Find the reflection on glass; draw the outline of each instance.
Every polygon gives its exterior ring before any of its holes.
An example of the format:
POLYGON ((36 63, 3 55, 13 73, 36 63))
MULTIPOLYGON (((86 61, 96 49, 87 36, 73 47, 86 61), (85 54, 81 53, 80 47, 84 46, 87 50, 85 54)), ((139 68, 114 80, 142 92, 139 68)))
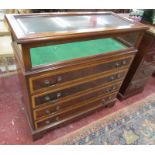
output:
POLYGON ((132 25, 132 23, 128 21, 126 21, 116 16, 110 14, 106 14, 104 15, 93 15, 69 16, 58 16, 60 17, 42 16, 16 16, 17 21, 19 24, 21 28, 26 35, 30 34, 34 34, 46 32, 60 32, 77 31, 88 30, 89 32, 89 29, 105 28, 122 27, 127 27, 131 25, 132 25))

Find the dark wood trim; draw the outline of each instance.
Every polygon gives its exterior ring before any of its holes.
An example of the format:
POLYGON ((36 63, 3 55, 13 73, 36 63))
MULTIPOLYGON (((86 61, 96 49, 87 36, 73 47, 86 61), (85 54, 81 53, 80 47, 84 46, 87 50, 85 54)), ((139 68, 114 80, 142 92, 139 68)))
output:
POLYGON ((25 70, 30 70, 32 67, 30 53, 30 49, 26 46, 22 45, 22 57, 24 58, 22 58, 24 65, 25 70))

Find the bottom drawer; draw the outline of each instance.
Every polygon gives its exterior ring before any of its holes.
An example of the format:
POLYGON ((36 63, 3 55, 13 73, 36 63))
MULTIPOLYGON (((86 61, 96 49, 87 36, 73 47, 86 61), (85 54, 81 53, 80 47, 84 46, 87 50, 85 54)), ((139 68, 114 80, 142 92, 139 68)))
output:
POLYGON ((39 128, 41 128, 52 124, 53 126, 58 124, 62 122, 66 119, 69 119, 69 117, 74 117, 72 116, 78 115, 83 112, 85 111, 85 112, 89 111, 89 109, 97 107, 101 105, 104 107, 105 106, 113 100, 114 100, 117 94, 116 92, 114 93, 109 95, 103 96, 105 97, 101 96, 100 97, 90 100, 88 100, 85 104, 81 105, 78 105, 74 107, 66 109, 66 110, 60 113, 55 114, 55 115, 48 118, 43 119, 39 121, 36 121, 35 124, 36 129, 39 128))

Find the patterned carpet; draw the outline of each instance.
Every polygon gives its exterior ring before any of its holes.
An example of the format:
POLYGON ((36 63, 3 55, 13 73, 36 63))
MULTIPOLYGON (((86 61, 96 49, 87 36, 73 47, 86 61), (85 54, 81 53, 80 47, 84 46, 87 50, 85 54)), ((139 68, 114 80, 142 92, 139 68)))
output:
POLYGON ((135 145, 140 145, 155 144, 155 93, 146 98, 135 103, 130 106, 124 108, 112 114, 100 119, 99 120, 77 130, 48 144, 53 144, 80 145, 86 145, 90 144, 97 145, 110 145, 114 144, 115 145, 119 144, 121 145, 125 144, 130 145, 130 144, 135 145))

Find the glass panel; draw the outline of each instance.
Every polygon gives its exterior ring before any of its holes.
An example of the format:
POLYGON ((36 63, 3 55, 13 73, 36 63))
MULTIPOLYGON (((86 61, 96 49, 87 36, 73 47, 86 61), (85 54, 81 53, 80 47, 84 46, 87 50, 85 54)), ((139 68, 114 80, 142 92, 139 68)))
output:
POLYGON ((90 56, 100 54, 109 52, 119 50, 127 49, 127 46, 116 40, 111 38, 108 38, 104 39, 100 39, 85 41, 75 42, 62 44, 56 45, 45 46, 41 47, 31 48, 30 51, 32 66, 37 66, 41 65, 50 64, 63 61, 65 60, 69 60, 78 58, 90 56))
POLYGON ((16 19, 21 28, 26 35, 33 34, 41 33, 46 32, 64 32, 81 30, 88 29, 88 30, 92 28, 95 30, 95 28, 109 28, 129 26, 133 23, 131 23, 120 18, 116 16, 108 14, 104 14, 106 15, 93 15, 69 16, 61 16, 57 17, 45 16, 44 17, 40 16, 15 16, 16 19))
POLYGON ((140 33, 134 32, 136 33, 132 33, 124 34, 118 37, 117 38, 123 42, 125 42, 129 45, 135 47, 136 46, 136 42, 138 38, 139 34, 140 33))

